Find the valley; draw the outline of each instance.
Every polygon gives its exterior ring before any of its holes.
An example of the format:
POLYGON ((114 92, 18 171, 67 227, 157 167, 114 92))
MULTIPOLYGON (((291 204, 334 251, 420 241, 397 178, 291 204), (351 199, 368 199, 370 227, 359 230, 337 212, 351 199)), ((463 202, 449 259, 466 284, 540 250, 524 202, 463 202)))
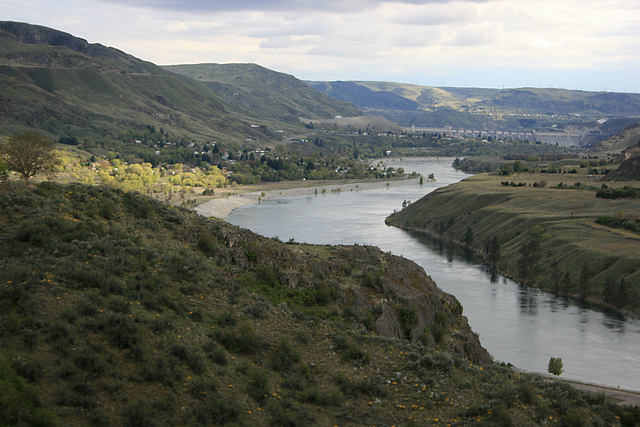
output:
MULTIPOLYGON (((401 194, 410 187, 437 189, 421 199, 377 203, 351 223, 330 222, 320 233, 345 235, 370 221, 399 234, 408 232, 382 223, 385 216, 389 224, 433 235, 487 256, 495 235, 499 248, 486 258, 499 272, 532 285, 637 316, 640 305, 635 192, 640 95, 537 89, 490 90, 467 88, 436 88, 377 82, 309 82, 250 63, 159 66, 118 50, 55 29, 4 20, 0 24, 0 302, 0 424, 5 425, 387 425, 518 425, 557 424, 635 425, 640 418, 638 411, 605 394, 581 391, 565 383, 513 369, 508 360, 495 362, 479 336, 460 297, 443 288, 408 254, 387 250, 375 241, 341 241, 311 244, 298 236, 263 236, 219 219, 252 207, 288 203, 292 199, 364 198, 382 192, 401 194), (22 179, 4 144, 31 131, 52 143, 56 170, 22 179), (403 162, 425 153, 437 159, 448 156, 442 174, 416 173, 403 162), (533 135, 583 135, 577 143, 556 144, 528 138, 533 135), (464 175, 448 167, 454 159, 457 167, 479 174, 449 186, 440 174, 464 175), (225 209, 207 213, 207 203, 233 199, 225 209)), ((337 206, 324 219, 336 215, 347 220, 347 210, 337 206)), ((321 226, 307 215, 303 232, 321 226)), ((443 270, 449 278, 467 269, 443 270)), ((559 354, 543 354, 538 363, 559 354)))

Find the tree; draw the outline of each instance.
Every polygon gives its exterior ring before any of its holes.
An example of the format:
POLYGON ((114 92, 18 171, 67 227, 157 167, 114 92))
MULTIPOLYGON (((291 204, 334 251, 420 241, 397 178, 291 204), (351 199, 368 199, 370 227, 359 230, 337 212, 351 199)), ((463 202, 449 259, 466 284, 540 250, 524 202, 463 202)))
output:
POLYGON ((500 253, 500 243, 498 237, 494 235, 494 236, 490 243, 488 247, 488 259, 489 263, 493 266, 497 266, 500 261, 501 254, 500 253))
POLYGON ((54 173, 59 161, 53 142, 35 132, 27 132, 14 135, 8 138, 0 144, 0 158, 5 162, 8 169, 16 172, 21 175, 21 180, 26 182, 30 178, 38 174, 43 173, 46 175, 54 173))
POLYGON ((524 171, 524 165, 522 161, 518 160, 516 160, 513 164, 513 168, 514 172, 520 172, 524 171))
POLYGON ((0 159, 0 183, 3 182, 5 182, 8 178, 7 168, 6 165, 2 159, 0 159))
POLYGON ((554 375, 558 376, 562 374, 563 370, 563 365, 562 358, 559 358, 551 357, 548 366, 548 372, 554 375))
POLYGON ((462 242, 468 245, 471 245, 473 241, 473 233, 471 227, 469 226, 463 238, 462 242))
POLYGON ((581 299, 585 300, 588 294, 588 289, 589 281, 591 274, 589 270, 588 265, 585 263, 582 268, 579 280, 581 299))

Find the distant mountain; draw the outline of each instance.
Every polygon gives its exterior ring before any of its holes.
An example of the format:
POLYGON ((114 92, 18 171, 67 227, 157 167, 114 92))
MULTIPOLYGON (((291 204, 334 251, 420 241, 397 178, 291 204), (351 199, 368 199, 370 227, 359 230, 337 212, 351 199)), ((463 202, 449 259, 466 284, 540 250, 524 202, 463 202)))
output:
POLYGON ((599 92, 543 88, 499 89, 433 87, 387 82, 337 82, 306 82, 311 86, 339 100, 350 102, 369 113, 373 111, 403 126, 471 128, 476 129, 541 130, 578 122, 586 122, 595 127, 595 119, 619 117, 633 117, 640 120, 640 94, 599 92))
MULTIPOLYGON (((363 114, 352 106, 335 100, 310 88, 295 78, 250 64, 219 67, 207 74, 208 78, 193 79, 134 57, 114 48, 89 43, 85 40, 54 29, 23 23, 0 21, 0 137, 24 130, 37 130, 56 140, 62 136, 74 136, 81 140, 109 141, 152 126, 186 139, 205 141, 235 142, 249 139, 261 144, 280 141, 281 137, 275 129, 297 130, 300 126, 296 117, 325 118, 340 115, 346 116, 363 114)), ((191 66, 173 68, 183 72, 191 66)))

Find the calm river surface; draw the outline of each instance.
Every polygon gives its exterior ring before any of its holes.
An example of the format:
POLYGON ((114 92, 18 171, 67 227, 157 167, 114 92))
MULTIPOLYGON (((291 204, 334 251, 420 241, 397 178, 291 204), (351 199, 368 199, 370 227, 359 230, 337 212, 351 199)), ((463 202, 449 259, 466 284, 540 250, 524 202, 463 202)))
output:
POLYGON ((407 172, 416 171, 426 177, 433 172, 437 181, 385 187, 373 190, 349 191, 270 200, 258 205, 246 205, 235 210, 226 218, 229 222, 269 237, 319 244, 369 244, 413 260, 424 268, 441 289, 456 296, 461 303, 472 327, 479 334, 481 342, 497 361, 508 362, 521 369, 545 373, 550 357, 562 357, 565 369, 562 377, 640 391, 640 321, 621 317, 582 307, 574 302, 524 286, 502 277, 493 282, 481 260, 418 234, 385 225, 384 220, 395 209, 400 210, 404 200, 414 201, 437 188, 458 181, 468 176, 451 168, 452 159, 422 159, 385 161, 386 166, 403 167, 407 172))

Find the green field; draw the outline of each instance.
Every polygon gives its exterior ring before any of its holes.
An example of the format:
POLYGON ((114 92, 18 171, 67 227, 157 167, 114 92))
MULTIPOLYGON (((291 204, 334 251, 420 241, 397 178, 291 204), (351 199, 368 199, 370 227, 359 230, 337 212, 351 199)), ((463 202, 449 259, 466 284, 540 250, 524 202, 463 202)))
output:
MULTIPOLYGON (((640 235, 627 229, 610 227, 596 223, 597 218, 607 216, 637 222, 640 205, 640 199, 602 199, 594 196, 602 184, 601 179, 578 174, 545 174, 521 173, 505 177, 491 174, 480 174, 448 187, 438 190, 388 218, 389 224, 419 230, 458 242, 465 242, 476 251, 488 257, 488 245, 496 236, 500 244, 499 270, 509 276, 544 289, 633 312, 640 314, 640 235), (622 279, 627 298, 619 302, 604 290, 619 287, 622 279), (502 185, 507 182, 522 186, 502 185), (541 181, 546 181, 546 186, 540 187, 541 181)), ((606 184, 614 188, 634 183, 615 182, 606 184)))

